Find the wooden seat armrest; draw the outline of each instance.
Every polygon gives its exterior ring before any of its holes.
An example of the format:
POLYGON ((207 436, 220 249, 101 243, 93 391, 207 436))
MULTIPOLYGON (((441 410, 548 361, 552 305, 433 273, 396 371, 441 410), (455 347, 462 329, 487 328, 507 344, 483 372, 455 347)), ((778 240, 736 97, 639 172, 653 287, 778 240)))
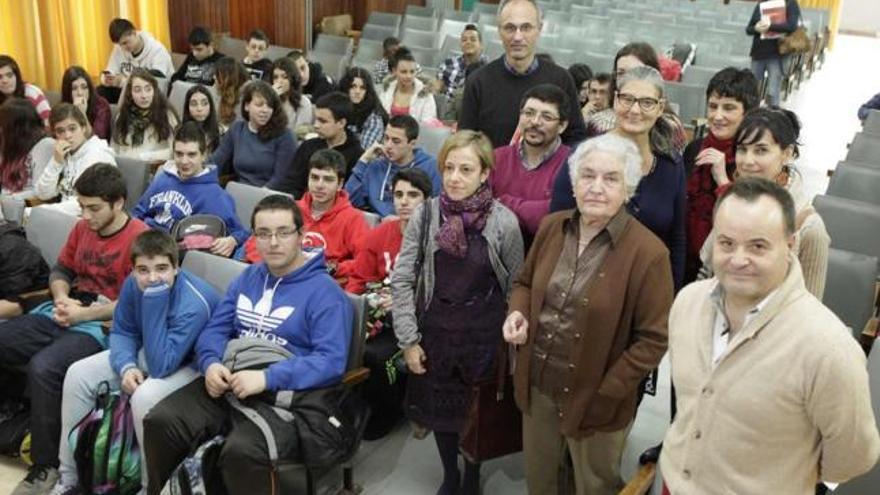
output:
POLYGON ((342 381, 343 384, 347 386, 353 386, 359 384, 363 382, 369 377, 370 371, 367 367, 361 367, 356 369, 346 372, 342 381))
POLYGON ((656 464, 650 463, 641 467, 634 477, 633 477, 619 493, 618 495, 644 495, 650 490, 653 485, 656 472, 656 464))

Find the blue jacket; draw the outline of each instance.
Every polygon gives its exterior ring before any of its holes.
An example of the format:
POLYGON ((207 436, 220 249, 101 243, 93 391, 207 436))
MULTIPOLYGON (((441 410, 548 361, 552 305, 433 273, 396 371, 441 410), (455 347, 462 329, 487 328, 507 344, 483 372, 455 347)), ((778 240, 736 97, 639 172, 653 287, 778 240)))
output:
POLYGON ((173 285, 169 286, 164 284, 150 287, 143 291, 139 289, 133 275, 129 276, 124 283, 114 312, 110 337, 110 361, 113 370, 120 376, 130 367, 137 367, 139 350, 143 347, 149 376, 162 378, 176 372, 191 356, 191 352, 197 337, 209 320, 212 312, 219 300, 219 295, 208 283, 184 270, 180 270, 173 285))
POLYGON ((197 342, 196 349, 199 368, 204 373, 210 365, 221 362, 229 340, 239 338, 261 338, 279 344, 292 353, 292 357, 269 366, 266 370, 266 387, 269 391, 310 389, 338 383, 342 378, 346 368, 353 321, 353 308, 347 297, 327 271, 322 252, 317 250, 302 267, 280 278, 274 277, 263 263, 251 265, 232 283, 197 342))
POLYGON ((234 202, 230 195, 219 185, 217 167, 208 165, 200 175, 183 180, 179 176, 174 161, 169 161, 160 170, 133 210, 132 215, 146 223, 150 228, 170 232, 175 223, 193 214, 211 214, 220 217, 225 223, 228 234, 235 238, 239 245, 243 244, 249 236, 249 231, 242 225, 237 216, 234 202))
POLYGON ((349 199, 354 206, 362 209, 367 206, 382 217, 386 217, 395 213, 393 202, 392 183, 398 169, 416 167, 426 172, 432 183, 433 187, 432 196, 439 195, 442 183, 437 167, 436 158, 424 152, 419 148, 415 148, 413 162, 404 167, 399 167, 383 157, 367 163, 359 160, 347 182, 345 188, 349 195, 349 199))

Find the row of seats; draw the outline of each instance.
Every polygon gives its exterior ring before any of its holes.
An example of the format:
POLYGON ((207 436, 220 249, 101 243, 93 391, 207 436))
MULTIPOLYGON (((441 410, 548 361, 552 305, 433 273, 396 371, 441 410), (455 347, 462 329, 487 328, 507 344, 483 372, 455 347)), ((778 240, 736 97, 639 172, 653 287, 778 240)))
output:
POLYGON ((856 135, 851 144, 846 159, 840 162, 834 170, 826 194, 817 196, 814 200, 814 206, 823 219, 831 239, 831 248, 824 301, 853 331, 857 337, 874 312, 875 282, 880 272, 880 199, 880 111, 872 111, 861 132, 856 135))
MULTIPOLYGON (((38 207, 33 209, 28 223, 25 228, 28 240, 38 248, 46 261, 50 266, 54 265, 67 237, 78 219, 74 217, 52 209, 38 207)), ((248 267, 245 263, 199 251, 187 252, 183 260, 182 267, 191 273, 203 279, 221 294, 225 293, 230 283, 248 267)), ((363 367, 363 358, 366 339, 366 298, 361 295, 347 294, 354 308, 353 328, 347 365, 343 383, 348 386, 355 386, 364 381, 369 375, 369 370, 363 367)), ((317 494, 317 481, 323 473, 308 469, 304 466, 292 464, 289 468, 285 466, 286 476, 295 476, 299 483, 302 492, 311 495, 317 494)), ((348 458, 343 465, 343 490, 354 490, 352 462, 348 458)))

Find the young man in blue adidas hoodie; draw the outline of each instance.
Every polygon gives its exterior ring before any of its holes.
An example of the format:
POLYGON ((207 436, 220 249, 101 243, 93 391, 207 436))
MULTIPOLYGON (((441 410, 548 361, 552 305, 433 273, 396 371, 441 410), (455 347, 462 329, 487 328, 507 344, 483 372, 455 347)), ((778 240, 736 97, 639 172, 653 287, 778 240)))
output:
MULTIPOLYGON (((143 419, 152 407, 165 397, 196 378, 199 372, 192 366, 192 348, 199 334, 207 323, 220 297, 208 283, 178 267, 178 250, 176 242, 167 233, 150 230, 140 234, 132 244, 130 257, 133 270, 124 283, 114 312, 108 350, 78 361, 69 368, 65 377, 61 410, 60 478, 52 494, 79 493, 77 470, 67 433, 93 408, 102 382, 107 382, 111 391, 122 390, 131 396, 131 405, 137 441, 143 445, 143 419)), ((142 463, 142 485, 146 487, 145 467, 142 463)))
POLYGON ((437 166, 436 158, 416 147, 419 131, 419 123, 408 114, 391 117, 386 127, 383 143, 377 143, 365 151, 355 166, 345 186, 350 201, 355 207, 377 213, 383 218, 394 214, 393 191, 393 180, 399 170, 407 168, 417 168, 423 170, 431 180, 433 189, 432 197, 439 195, 441 187, 441 179, 437 166))
MULTIPOLYGON (((302 214, 292 199, 283 195, 271 195, 260 201, 254 209, 252 223, 262 263, 249 266, 230 286, 196 345, 198 366, 204 375, 171 395, 153 409, 146 419, 144 449, 149 477, 148 494, 158 494, 175 468, 200 442, 222 432, 230 420, 231 406, 223 394, 231 394, 240 399, 262 400, 265 392, 298 391, 329 386, 340 382, 345 372, 353 320, 353 309, 345 294, 327 272, 321 250, 307 255, 301 248, 303 221, 302 214), (244 345, 261 350, 257 357, 265 358, 263 365, 241 364, 235 350, 244 345)), ((234 417, 219 458, 220 470, 229 493, 271 494, 274 475, 263 434, 253 423, 234 417)), ((274 493, 288 493, 281 485, 274 493)))
POLYGON ((221 218, 226 226, 227 236, 215 239, 210 249, 211 254, 227 257, 248 238, 249 232, 238 219, 233 198, 219 185, 217 166, 205 165, 206 153, 206 135, 197 122, 186 122, 175 132, 173 148, 174 159, 164 164, 133 210, 132 216, 143 221, 151 228, 170 232, 176 223, 188 216, 196 214, 210 214, 221 218))

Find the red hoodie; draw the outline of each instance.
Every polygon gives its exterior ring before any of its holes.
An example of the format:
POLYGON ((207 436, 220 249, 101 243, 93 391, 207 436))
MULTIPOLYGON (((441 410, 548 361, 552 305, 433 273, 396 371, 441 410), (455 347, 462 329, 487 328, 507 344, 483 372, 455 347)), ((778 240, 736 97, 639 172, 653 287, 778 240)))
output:
POLYGON ((399 253, 402 241, 402 233, 400 229, 400 220, 391 220, 382 223, 368 234, 354 261, 346 266, 348 279, 345 289, 349 293, 359 294, 363 293, 367 283, 381 281, 390 275, 399 253))
MULTIPOLYGON (((304 248, 323 248, 325 259, 328 265, 341 265, 347 261, 351 263, 357 253, 363 240, 370 230, 362 212, 351 205, 346 191, 340 190, 332 208, 316 219, 312 218, 311 196, 308 192, 296 203, 302 212, 304 223, 302 244, 304 248)), ((256 251, 253 237, 245 244, 247 262, 254 263, 262 260, 256 251)), ((338 268, 335 277, 342 276, 338 268)))

